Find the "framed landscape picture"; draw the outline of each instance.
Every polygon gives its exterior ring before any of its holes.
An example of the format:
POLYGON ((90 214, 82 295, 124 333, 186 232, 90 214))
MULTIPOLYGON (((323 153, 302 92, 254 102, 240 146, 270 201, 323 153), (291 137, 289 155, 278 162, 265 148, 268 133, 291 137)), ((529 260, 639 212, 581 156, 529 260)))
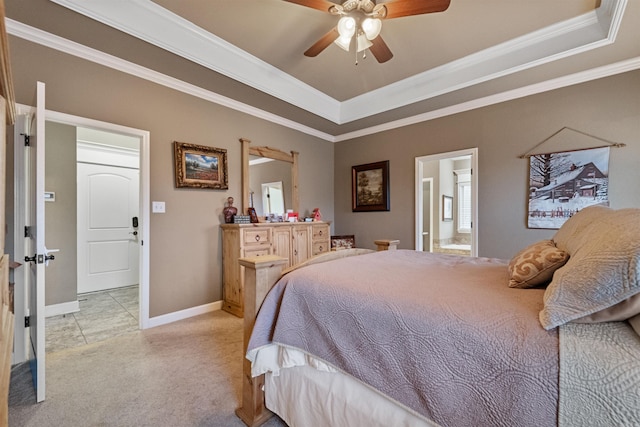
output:
POLYGON ((371 211, 390 211, 389 182, 389 161, 378 162, 354 166, 352 168, 352 211, 356 212, 371 211))
POLYGON ((175 170, 175 182, 177 188, 184 187, 220 189, 228 189, 227 166, 227 150, 223 149, 174 141, 175 170))

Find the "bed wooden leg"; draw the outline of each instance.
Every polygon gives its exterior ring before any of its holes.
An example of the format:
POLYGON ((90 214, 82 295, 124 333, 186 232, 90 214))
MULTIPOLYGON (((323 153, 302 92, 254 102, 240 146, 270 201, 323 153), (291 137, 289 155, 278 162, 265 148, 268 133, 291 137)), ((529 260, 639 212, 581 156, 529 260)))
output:
MULTIPOLYGON (((239 259, 240 264, 245 268, 244 297, 244 336, 243 355, 245 355, 257 313, 267 293, 280 277, 287 260, 283 258, 271 255, 239 259)), ((251 427, 257 427, 269 419, 273 414, 264 406, 264 375, 255 378, 251 378, 251 362, 243 357, 242 398, 242 406, 236 410, 236 415, 246 424, 251 427)))
POLYGON ((397 250, 397 247, 400 241, 398 240, 392 240, 385 239, 381 240, 375 240, 374 242, 377 246, 377 250, 379 251, 392 250, 397 250))

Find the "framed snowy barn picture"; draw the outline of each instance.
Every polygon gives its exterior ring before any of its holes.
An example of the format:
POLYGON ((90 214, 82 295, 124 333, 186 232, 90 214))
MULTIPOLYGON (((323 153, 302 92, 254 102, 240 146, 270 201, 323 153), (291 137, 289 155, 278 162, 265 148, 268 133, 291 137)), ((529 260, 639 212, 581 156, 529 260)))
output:
POLYGON ((610 147, 531 155, 529 165, 528 228, 558 229, 570 217, 585 207, 593 205, 609 205, 608 191, 609 159, 610 147))

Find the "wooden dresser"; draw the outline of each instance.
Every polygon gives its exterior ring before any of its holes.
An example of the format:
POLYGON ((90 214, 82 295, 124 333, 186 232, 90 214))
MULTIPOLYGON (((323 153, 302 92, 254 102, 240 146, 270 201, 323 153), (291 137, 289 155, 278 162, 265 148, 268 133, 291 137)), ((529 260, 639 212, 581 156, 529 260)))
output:
POLYGON ((244 285, 244 269, 238 262, 239 258, 269 255, 275 255, 288 259, 286 267, 298 264, 313 256, 330 251, 330 232, 328 223, 320 222, 298 222, 296 223, 266 223, 244 224, 222 224, 222 247, 223 309, 239 317, 243 317, 244 285))

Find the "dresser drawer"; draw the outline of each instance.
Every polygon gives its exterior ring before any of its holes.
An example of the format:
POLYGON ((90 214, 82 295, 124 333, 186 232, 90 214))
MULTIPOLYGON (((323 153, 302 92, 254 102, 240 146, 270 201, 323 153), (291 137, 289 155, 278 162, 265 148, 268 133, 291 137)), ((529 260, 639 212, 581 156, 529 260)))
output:
POLYGON ((319 241, 313 243, 312 254, 313 256, 318 255, 329 251, 329 242, 327 241, 319 241))
POLYGON ((245 248, 244 253, 244 257, 255 257, 259 256, 270 255, 270 247, 265 245, 262 246, 254 248, 245 248))
POLYGON ((261 228, 260 227, 243 230, 243 244, 245 245, 266 244, 270 242, 271 231, 270 228, 261 228))
POLYGON ((312 239, 315 240, 320 240, 329 239, 329 228, 327 225, 323 224, 324 225, 313 225, 312 228, 312 239))

